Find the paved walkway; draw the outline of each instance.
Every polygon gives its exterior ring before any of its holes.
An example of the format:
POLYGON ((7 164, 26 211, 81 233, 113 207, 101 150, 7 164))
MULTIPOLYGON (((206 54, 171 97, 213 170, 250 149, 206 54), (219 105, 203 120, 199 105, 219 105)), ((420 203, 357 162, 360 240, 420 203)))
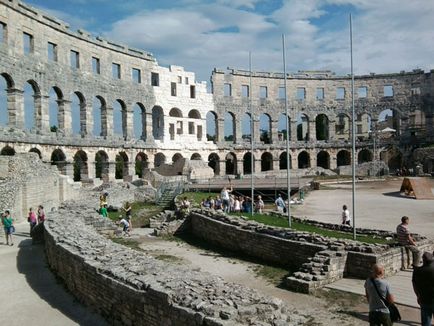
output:
POLYGON ((43 245, 33 245, 28 233, 28 223, 15 225, 17 232, 14 237, 14 246, 6 246, 3 230, 1 230, 0 241, 0 267, 1 283, 0 306, 0 325, 30 325, 34 326, 103 325, 108 324, 99 316, 91 312, 72 297, 48 268, 44 254, 43 245))

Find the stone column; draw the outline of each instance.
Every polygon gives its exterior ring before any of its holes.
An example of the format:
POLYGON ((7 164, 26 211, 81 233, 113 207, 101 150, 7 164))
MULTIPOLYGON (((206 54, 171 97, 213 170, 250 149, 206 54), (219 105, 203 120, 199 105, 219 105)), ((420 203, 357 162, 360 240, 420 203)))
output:
POLYGON ((108 162, 108 180, 111 181, 115 180, 116 168, 116 162, 108 162))
POLYGON ((235 130, 234 139, 237 144, 243 143, 242 134, 242 125, 240 120, 236 120, 235 117, 233 121, 235 125, 235 130))
POLYGON ((296 152, 292 152, 290 157, 291 163, 291 170, 298 170, 298 154, 297 156, 296 152))
POLYGON ((272 144, 276 144, 278 141, 278 120, 275 120, 271 119, 271 124, 270 122, 271 128, 270 133, 271 131, 271 142, 272 144))
POLYGON ((220 176, 226 175, 226 160, 223 159, 218 162, 219 166, 219 175, 222 175, 220 176))
MULTIPOLYGON (((261 170, 261 159, 256 159, 254 162, 254 172, 260 172, 261 170)), ((254 159, 254 157, 251 158, 254 159)))
POLYGON ((317 153, 316 155, 315 151, 311 150, 309 152, 308 150, 310 161, 310 167, 313 168, 317 167, 317 153))
POLYGON ((260 142, 260 121, 258 119, 254 118, 253 121, 253 133, 252 137, 254 142, 256 143, 260 142))
POLYGON ((35 122, 36 128, 38 133, 45 134, 46 134, 50 133, 49 118, 49 96, 43 95, 34 95, 35 111, 35 122))
MULTIPOLYGON (((113 107, 111 106, 106 108, 106 136, 109 136, 107 137, 113 136, 113 127, 114 129, 113 122, 113 107)), ((104 118, 103 121, 104 123, 104 118)))
POLYGON ((275 171, 279 171, 280 166, 280 162, 279 158, 275 159, 273 157, 273 170, 275 171))
POLYGON ((330 155, 330 169, 333 170, 333 169, 337 169, 337 157, 336 152, 332 155, 330 155))
POLYGON ((63 166, 64 174, 72 179, 74 178, 74 170, 73 165, 74 167, 74 162, 68 161, 66 161, 64 167, 63 166))
POLYGON ((316 139, 316 122, 314 119, 313 121, 309 120, 308 125, 308 131, 309 135, 308 140, 313 141, 317 140, 316 139))
POLYGON ((291 119, 290 134, 291 134, 290 136, 290 140, 295 142, 296 140, 297 142, 297 121, 293 121, 293 119, 291 119))
POLYGON ((133 111, 131 107, 128 107, 126 110, 126 119, 124 129, 125 130, 124 135, 126 136, 125 139, 128 140, 133 139, 134 137, 133 118, 134 120, 133 111))
POLYGON ((71 135, 72 133, 72 126, 71 105, 71 101, 62 99, 57 101, 58 105, 58 114, 59 130, 64 131, 62 132, 66 135, 71 135))
POLYGON ((153 133, 152 112, 145 111, 147 112, 143 113, 145 114, 145 125, 143 131, 143 136, 142 136, 146 142, 153 142, 154 140, 153 133))
POLYGON ((243 161, 242 159, 237 159, 237 165, 236 170, 237 174, 244 174, 244 170, 243 161))
POLYGON ((95 179, 96 177, 96 165, 95 161, 88 161, 87 164, 88 174, 88 178, 91 179, 95 179))
POLYGON ((217 142, 224 142, 224 118, 219 118, 217 119, 216 130, 217 142))
POLYGON ((15 127, 19 129, 24 129, 24 91, 17 89, 7 89, 7 99, 8 121, 9 119, 8 126, 15 127))
MULTIPOLYGON (((89 138, 92 138, 93 136, 94 123, 93 114, 93 107, 91 102, 89 106, 89 104, 84 107, 84 113, 83 115, 85 120, 84 123, 83 127, 84 129, 84 135, 89 138)), ((94 177, 93 175, 92 178, 94 177)))
POLYGON ((329 128, 328 133, 329 131, 329 138, 327 139, 331 140, 334 140, 335 138, 336 125, 336 121, 334 120, 329 120, 329 128))

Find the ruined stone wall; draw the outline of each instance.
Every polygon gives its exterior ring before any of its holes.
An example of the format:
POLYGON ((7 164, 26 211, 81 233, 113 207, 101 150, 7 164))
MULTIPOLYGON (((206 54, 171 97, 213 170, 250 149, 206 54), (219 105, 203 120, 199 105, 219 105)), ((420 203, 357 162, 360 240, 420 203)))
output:
POLYGON ((305 322, 305 318, 283 306, 280 300, 266 297, 253 290, 231 283, 226 283, 220 278, 190 269, 186 266, 160 261, 143 253, 112 242, 96 232, 92 226, 86 223, 96 212, 80 203, 71 203, 66 206, 60 207, 58 212, 53 213, 45 224, 45 244, 48 263, 57 275, 63 280, 70 291, 81 301, 91 306, 112 324, 139 325, 183 325, 187 326, 198 325, 241 325, 250 324, 273 325, 299 325, 305 322))

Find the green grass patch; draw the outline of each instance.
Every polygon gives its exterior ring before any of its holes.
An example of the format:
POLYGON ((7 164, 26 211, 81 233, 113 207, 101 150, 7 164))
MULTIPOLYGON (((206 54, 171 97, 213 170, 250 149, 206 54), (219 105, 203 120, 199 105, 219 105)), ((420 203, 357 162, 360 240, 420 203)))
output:
POLYGON ((253 268, 253 270, 258 277, 261 277, 265 279, 270 283, 276 286, 281 286, 284 280, 284 278, 290 275, 290 271, 287 269, 280 267, 271 266, 267 265, 258 265, 253 268))
MULTIPOLYGON (((132 218, 133 228, 140 227, 145 227, 149 226, 150 222, 150 218, 151 218, 159 213, 164 209, 152 203, 138 202, 131 202, 132 212, 132 218)), ((115 221, 119 220, 120 216, 125 217, 125 212, 121 209, 117 212, 108 212, 108 216, 111 220, 115 221)))
POLYGON ((109 238, 114 242, 120 244, 135 250, 142 251, 143 251, 140 247, 140 242, 136 240, 127 238, 117 237, 112 237, 114 238, 109 238))
POLYGON ((191 202, 193 207, 199 207, 201 202, 205 199, 209 197, 215 198, 220 195, 220 193, 212 192, 186 192, 178 196, 178 198, 182 198, 187 197, 191 202))
POLYGON ((154 258, 167 262, 175 263, 180 264, 185 262, 186 261, 182 258, 177 257, 172 255, 165 254, 162 254, 154 256, 154 258))

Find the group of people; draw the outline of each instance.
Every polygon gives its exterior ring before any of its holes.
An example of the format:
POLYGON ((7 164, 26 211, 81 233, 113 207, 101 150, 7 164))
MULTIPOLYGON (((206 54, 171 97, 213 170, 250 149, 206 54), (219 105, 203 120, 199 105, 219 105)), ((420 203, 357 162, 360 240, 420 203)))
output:
POLYGON ((27 218, 27 222, 29 223, 30 227, 30 234, 34 228, 37 224, 43 223, 45 220, 45 213, 44 209, 42 205, 39 205, 37 211, 35 212, 31 206, 29 209, 29 210, 27 218))
MULTIPOLYGON (((132 221, 132 207, 131 203, 127 200, 121 209, 125 212, 125 216, 121 215, 116 223, 121 226, 124 234, 126 236, 130 236, 130 232, 131 232, 133 228, 132 221)), ((104 218, 108 218, 108 196, 109 196, 108 192, 104 192, 99 196, 100 206, 99 211, 100 215, 104 218)))

